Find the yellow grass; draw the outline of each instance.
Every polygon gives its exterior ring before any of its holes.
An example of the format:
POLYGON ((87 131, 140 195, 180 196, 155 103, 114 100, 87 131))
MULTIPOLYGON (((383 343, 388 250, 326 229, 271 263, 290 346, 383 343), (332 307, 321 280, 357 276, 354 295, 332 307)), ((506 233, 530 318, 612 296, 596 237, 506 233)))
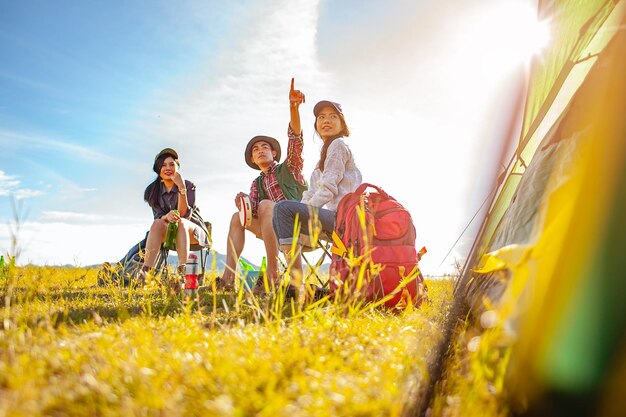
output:
POLYGON ((427 384, 427 363, 431 360, 451 298, 451 282, 446 280, 428 281, 430 301, 421 310, 395 314, 377 309, 353 308, 348 311, 326 301, 300 307, 276 297, 249 300, 244 294, 234 295, 209 292, 203 293, 197 303, 189 303, 160 289, 149 291, 96 286, 96 270, 35 267, 10 267, 0 274, 0 295, 3 301, 0 321, 0 416, 186 415, 195 416, 386 416, 401 415, 427 384))
MULTIPOLYGON (((500 328, 495 328, 484 331, 480 330, 468 321, 456 330, 446 362, 444 373, 437 387, 437 394, 432 405, 432 415, 450 417, 503 417, 512 415, 511 404, 504 385, 504 381, 512 347, 511 341, 507 339, 500 328)), ((524 410, 523 406, 518 404, 519 411, 524 410)))

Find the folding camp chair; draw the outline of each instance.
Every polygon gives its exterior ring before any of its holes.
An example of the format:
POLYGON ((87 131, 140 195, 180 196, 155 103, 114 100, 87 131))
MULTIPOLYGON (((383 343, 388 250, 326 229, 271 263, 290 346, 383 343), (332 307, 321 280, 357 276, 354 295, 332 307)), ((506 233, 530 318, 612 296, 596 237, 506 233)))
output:
MULTIPOLYGON (((121 285, 124 287, 130 286, 132 282, 142 267, 144 262, 145 249, 147 240, 148 232, 145 237, 131 248, 123 258, 116 263, 112 264, 107 262, 104 263, 98 273, 97 282, 98 286, 105 286, 112 283, 121 285)), ((155 259, 154 270, 159 271, 164 267, 164 258, 160 252, 155 259)))
POLYGON ((314 245, 311 241, 309 235, 300 235, 300 241, 302 244, 302 257, 308 267, 308 272, 305 281, 307 281, 313 274, 322 287, 327 287, 329 281, 322 281, 317 272, 323 263, 327 255, 330 260, 331 254, 330 252, 331 240, 324 232, 318 237, 318 241, 314 245), (305 253, 312 252, 318 249, 322 249, 323 253, 313 267, 312 263, 305 257, 305 253))
MULTIPOLYGON (((211 245, 205 247, 195 244, 190 244, 190 252, 198 252, 200 260, 199 265, 198 284, 202 285, 209 255, 209 250, 211 249, 211 245)), ((169 250, 161 247, 160 253, 157 260, 158 266, 155 263, 155 270, 160 270, 162 269, 167 279, 169 272, 168 267, 168 260, 169 250)), ((208 237, 209 243, 213 242, 211 238, 212 226, 210 222, 205 222, 208 232, 208 237)))
MULTIPOLYGON (((112 283, 119 284, 125 287, 129 286, 142 267, 144 262, 145 249, 147 241, 148 233, 142 240, 132 247, 122 259, 114 264, 105 262, 98 272, 97 283, 100 287, 112 283)), ((190 245, 190 251, 200 253, 200 260, 199 283, 202 283, 206 267, 210 246, 205 248, 198 245, 190 245)), ((169 251, 162 248, 157 255, 153 269, 157 274, 161 273, 168 277, 167 260, 169 251)), ((211 222, 205 222, 207 229, 209 242, 211 242, 211 222)))

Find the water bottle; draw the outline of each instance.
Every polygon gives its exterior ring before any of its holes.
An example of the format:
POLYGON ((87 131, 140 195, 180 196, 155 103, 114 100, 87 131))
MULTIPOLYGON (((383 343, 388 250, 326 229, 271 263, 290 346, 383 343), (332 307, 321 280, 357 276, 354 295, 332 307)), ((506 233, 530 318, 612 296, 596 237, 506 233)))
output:
POLYGON ((266 273, 267 263, 265 255, 262 259, 261 265, 259 271, 259 277, 260 279, 264 279, 265 273, 266 273))
POLYGON ((198 288, 198 256, 193 253, 189 254, 186 266, 184 291, 185 290, 185 295, 190 296, 196 293, 198 288))
MULTIPOLYGON (((173 223, 168 223, 167 230, 164 242, 163 247, 168 250, 174 250, 175 248, 176 239, 178 227, 178 222, 171 222, 173 223)), ((179 215, 178 210, 174 209, 174 214, 179 215)))
POLYGON ((255 270, 253 266, 246 262, 243 258, 239 258, 239 262, 242 267, 243 270, 246 271, 253 271, 255 270))
POLYGON ((241 266, 240 272, 241 274, 241 278, 246 287, 252 288, 256 280, 256 271, 252 265, 251 265, 242 258, 239 258, 239 262, 241 266))

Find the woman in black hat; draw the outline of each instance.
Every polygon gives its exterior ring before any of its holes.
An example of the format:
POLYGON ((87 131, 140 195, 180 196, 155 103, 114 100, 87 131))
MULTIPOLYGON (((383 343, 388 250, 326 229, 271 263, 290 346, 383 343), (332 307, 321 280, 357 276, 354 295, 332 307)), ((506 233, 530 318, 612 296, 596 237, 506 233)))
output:
POLYGON ((184 278, 187 259, 191 243, 206 247, 210 245, 207 228, 199 214, 199 209, 195 205, 195 198, 196 187, 192 182, 184 179, 180 171, 180 165, 177 152, 170 148, 165 148, 155 156, 153 168, 158 177, 145 189, 144 199, 152 208, 154 219, 148 235, 142 277, 153 267, 161 246, 165 239, 168 223, 178 222, 178 230, 176 238, 176 249, 179 261, 178 274, 184 278))

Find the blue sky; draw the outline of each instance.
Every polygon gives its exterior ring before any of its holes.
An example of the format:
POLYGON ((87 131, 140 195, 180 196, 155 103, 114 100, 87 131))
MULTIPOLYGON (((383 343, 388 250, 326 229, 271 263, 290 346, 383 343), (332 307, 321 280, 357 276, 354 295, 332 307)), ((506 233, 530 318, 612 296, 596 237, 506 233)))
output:
POLYGON ((0 47, 4 58, 0 66, 0 84, 1 98, 0 123, 4 131, 26 136, 29 143, 10 147, 19 149, 3 168, 10 172, 20 171, 20 178, 24 183, 54 187, 48 194, 57 193, 55 186, 41 177, 41 170, 50 170, 50 175, 59 174, 84 189, 91 189, 103 175, 100 169, 91 169, 99 156, 114 158, 120 156, 110 152, 112 146, 124 154, 136 152, 125 133, 132 129, 142 107, 155 93, 184 76, 186 69, 208 57, 217 35, 227 32, 219 16, 208 13, 195 18, 192 12, 187 19, 171 2, 70 2, 42 2, 3 2, 0 24, 0 47), (90 154, 86 159, 74 152, 90 154), (80 171, 80 179, 74 177, 80 171))
MULTIPOLYGON (((430 1, 413 2, 274 0, 166 2, 137 0, 125 2, 71 1, 0 2, 0 143, 4 152, 0 168, 0 251, 9 252, 14 225, 11 200, 16 198, 23 217, 20 232, 21 262, 85 265, 118 259, 149 227, 152 212, 142 199, 144 187, 155 177, 150 168, 156 152, 171 145, 180 153, 183 175, 198 185, 198 202, 204 216, 214 224, 214 249, 225 252, 228 221, 235 209, 233 200, 238 191, 247 191, 256 173, 243 163, 243 149, 251 136, 269 134, 285 144, 288 119, 287 95, 291 76, 308 98, 302 110, 305 133, 305 177, 309 176, 319 155, 320 139, 312 137, 312 106, 319 99, 341 101, 353 134, 349 141, 365 180, 381 186, 405 204, 415 218, 419 245, 426 245, 431 253, 422 264, 426 274, 449 271, 451 258, 441 268, 437 266, 484 197, 502 127, 513 99, 514 84, 523 78, 523 59, 513 53, 516 28, 500 24, 523 10, 532 11, 532 2, 520 0, 430 1)), ((254 260, 263 256, 261 243, 249 235, 244 256, 254 260)), ((452 257, 462 257, 472 236, 467 236, 452 257)))

